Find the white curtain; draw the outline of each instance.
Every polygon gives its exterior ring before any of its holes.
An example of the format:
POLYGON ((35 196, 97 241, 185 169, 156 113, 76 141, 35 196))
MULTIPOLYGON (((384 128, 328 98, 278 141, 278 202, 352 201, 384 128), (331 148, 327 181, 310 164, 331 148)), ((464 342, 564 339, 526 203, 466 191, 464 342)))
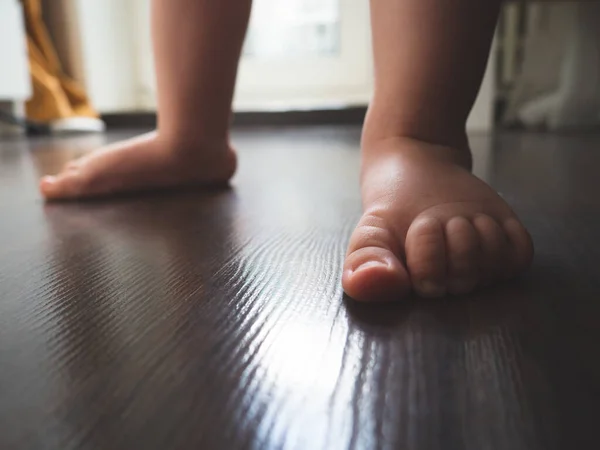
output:
POLYGON ((510 94, 507 111, 504 120, 508 124, 518 123, 528 128, 544 128, 551 130, 586 128, 600 124, 600 2, 593 1, 534 4, 529 6, 528 31, 524 47, 524 58, 522 67, 514 88, 510 94))

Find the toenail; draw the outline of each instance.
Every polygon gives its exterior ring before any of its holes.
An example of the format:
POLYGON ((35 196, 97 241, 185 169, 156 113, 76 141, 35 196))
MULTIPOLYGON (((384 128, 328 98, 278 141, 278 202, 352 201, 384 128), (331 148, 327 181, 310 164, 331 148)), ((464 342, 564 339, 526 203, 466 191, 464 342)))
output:
POLYGON ((384 262, 378 261, 368 261, 358 266, 354 271, 355 272, 365 269, 375 267, 389 267, 387 266, 389 265, 384 262))
POLYGON ((446 288, 441 284, 434 281, 425 280, 418 283, 419 293, 424 296, 431 297, 440 297, 446 295, 446 288))
POLYGON ((48 177, 43 177, 40 182, 40 188, 43 190, 53 189, 57 184, 57 177, 51 176, 46 176, 48 177))
POLYGON ((56 182, 57 178, 54 176, 44 176, 41 181, 45 184, 52 184, 56 182))

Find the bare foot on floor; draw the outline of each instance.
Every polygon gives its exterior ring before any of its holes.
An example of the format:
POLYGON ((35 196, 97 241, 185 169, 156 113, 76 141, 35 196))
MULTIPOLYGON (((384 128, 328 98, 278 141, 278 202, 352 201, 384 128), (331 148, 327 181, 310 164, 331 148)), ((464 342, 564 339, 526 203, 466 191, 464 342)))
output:
POLYGON ((236 167, 236 156, 226 141, 205 143, 200 142, 188 148, 162 141, 156 133, 151 133, 136 138, 121 142, 99 149, 80 159, 68 164, 62 172, 55 176, 44 177, 40 182, 40 189, 46 200, 64 200, 118 194, 128 192, 193 185, 210 185, 226 183, 234 174, 236 167))
POLYGON ((423 297, 441 297, 447 294, 466 294, 481 286, 513 277, 529 267, 533 254, 533 246, 530 236, 511 209, 497 193, 467 170, 471 160, 462 152, 409 139, 391 139, 365 149, 363 156, 362 190, 364 213, 351 239, 344 269, 343 286, 347 294, 357 300, 391 300, 406 297, 411 290, 423 297))

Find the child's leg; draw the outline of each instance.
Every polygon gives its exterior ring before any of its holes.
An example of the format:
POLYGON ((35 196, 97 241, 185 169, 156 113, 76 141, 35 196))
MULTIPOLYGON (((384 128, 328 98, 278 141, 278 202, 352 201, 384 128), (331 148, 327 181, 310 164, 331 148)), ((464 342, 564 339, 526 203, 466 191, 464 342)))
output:
POLYGON ((484 70, 500 5, 499 0, 371 0, 376 76, 376 88, 363 133, 362 189, 364 214, 351 239, 343 280, 345 291, 356 299, 367 300, 403 296, 412 288, 421 296, 430 297, 471 292, 476 287, 517 274, 529 266, 532 256, 531 239, 508 205, 489 187, 470 173, 471 158, 465 131, 466 120, 477 93, 484 70))
POLYGON ((158 128, 157 132, 101 149, 71 164, 58 177, 45 177, 41 183, 42 194, 49 199, 82 197, 151 188, 181 185, 226 182, 235 172, 235 155, 229 146, 228 137, 231 104, 238 62, 250 13, 251 0, 153 0, 153 37, 158 89, 158 128))

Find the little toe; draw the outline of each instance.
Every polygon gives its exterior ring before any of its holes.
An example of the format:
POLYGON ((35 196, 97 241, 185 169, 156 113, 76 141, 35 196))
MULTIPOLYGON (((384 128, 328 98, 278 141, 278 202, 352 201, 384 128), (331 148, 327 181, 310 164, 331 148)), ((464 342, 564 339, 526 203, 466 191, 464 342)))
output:
POLYGON ((405 245, 407 264, 414 290, 420 297, 431 298, 443 297, 446 293, 446 246, 443 226, 437 218, 419 218, 412 223, 407 233, 405 245))
POLYGON ((396 300, 407 296, 410 290, 410 281, 407 271, 395 253, 395 239, 391 230, 383 225, 381 220, 366 215, 358 225, 351 238, 347 257, 345 263, 342 282, 344 290, 350 297, 360 301, 383 301, 396 300))
POLYGON ((489 216, 481 214, 473 219, 473 225, 478 233, 481 246, 481 257, 480 284, 486 286, 500 279, 506 278, 509 262, 508 257, 509 243, 504 231, 497 221, 489 216))
POLYGON ((503 228, 510 244, 510 248, 509 252, 512 270, 511 273, 512 276, 524 271, 530 266, 533 258, 534 248, 531 236, 522 224, 515 218, 511 218, 503 222, 503 228))
POLYGON ((481 248, 478 233, 470 221, 463 217, 454 217, 447 222, 445 227, 446 235, 446 249, 448 265, 448 292, 456 295, 469 293, 478 285, 481 257, 481 248))

